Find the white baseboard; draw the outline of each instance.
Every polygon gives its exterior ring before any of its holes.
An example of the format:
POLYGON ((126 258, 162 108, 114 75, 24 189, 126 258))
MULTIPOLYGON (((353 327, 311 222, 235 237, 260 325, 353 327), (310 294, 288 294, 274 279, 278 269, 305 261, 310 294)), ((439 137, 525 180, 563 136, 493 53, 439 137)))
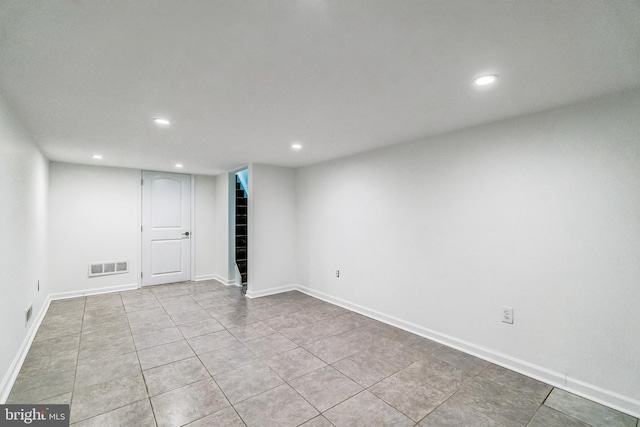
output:
POLYGON ((567 377, 565 387, 558 387, 567 391, 609 407, 637 418, 640 418, 640 401, 632 399, 612 391, 579 380, 571 377, 567 377))
POLYGON ((640 401, 619 394, 578 380, 565 375, 478 345, 443 334, 400 319, 312 289, 297 285, 294 289, 319 299, 342 307, 374 319, 459 350, 495 364, 538 380, 617 410, 635 417, 640 417, 640 401))
POLYGON ((52 300, 64 299, 85 296, 116 292, 138 289, 140 285, 136 283, 132 284, 129 284, 114 286, 82 290, 51 294, 47 297, 52 300))
POLYGON ((193 281, 197 281, 214 280, 218 280, 214 274, 208 274, 210 275, 205 275, 195 276, 193 279, 193 281))
POLYGON ((249 288, 246 293, 246 297, 250 298, 254 298, 266 296, 294 290, 298 290, 299 286, 295 284, 291 284, 293 285, 289 285, 257 291, 251 291, 249 288))
POLYGON ((19 349, 2 381, 0 384, 0 404, 5 404, 9 396, 11 390, 15 382, 34 339, 37 331, 47 311, 51 301, 50 297, 47 297, 37 315, 33 318, 33 322, 26 335, 19 349))
POLYGON ((213 274, 215 275, 212 275, 212 279, 216 280, 222 283, 227 286, 229 286, 233 285, 237 286, 237 285, 234 280, 231 280, 225 277, 223 277, 217 274, 213 274))

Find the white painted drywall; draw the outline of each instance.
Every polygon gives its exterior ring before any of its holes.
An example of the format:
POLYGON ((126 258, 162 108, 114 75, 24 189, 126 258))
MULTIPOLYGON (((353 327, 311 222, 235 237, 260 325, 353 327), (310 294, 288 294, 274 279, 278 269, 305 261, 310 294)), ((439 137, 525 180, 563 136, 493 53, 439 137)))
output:
MULTIPOLYGON (((614 401, 616 392, 628 401, 627 407, 640 411, 640 262, 640 91, 603 97, 578 104, 375 151, 296 170, 298 282, 303 286, 483 348, 563 375, 597 394, 598 387, 614 401), (514 325, 500 323, 500 307, 504 305, 514 307, 514 325), (341 278, 335 278, 335 269, 341 269, 341 278)), ((266 237, 276 241, 280 237, 275 231, 266 237)), ((259 179, 254 177, 255 192, 259 195, 259 179)))
POLYGON ((55 294, 86 292, 96 289, 138 284, 140 276, 139 249, 140 228, 141 170, 50 162, 49 241, 51 292, 55 294), (88 267, 91 262, 129 261, 129 273, 94 277, 88 277, 88 267))
MULTIPOLYGON (((93 290, 140 284, 140 274, 141 176, 141 170, 52 162, 50 176, 49 240, 52 293, 56 294, 89 292, 93 290), (90 262, 114 261, 129 260, 129 273, 88 278, 88 266, 90 262)), ((213 243, 215 231, 216 178, 208 176, 194 176, 194 239, 193 254, 195 278, 211 278, 214 273, 215 248, 213 243)))
POLYGON ((295 284, 296 276, 296 218, 295 169, 252 163, 249 167, 248 234, 248 286, 247 295, 252 296, 259 296, 270 290, 295 284))
MULTIPOLYGON (((48 183, 49 163, 6 104, 0 97, 0 255, 2 276, 0 282, 0 395, 9 381, 10 371, 15 358, 43 304, 50 287, 48 282, 46 257, 48 183), (33 313, 29 325, 25 320, 25 310, 29 304, 33 304, 33 313), (37 280, 40 280, 40 291, 37 290, 37 280)), ((0 396, 1 404, 6 396, 0 396)))
POLYGON ((215 236, 214 247, 214 270, 215 278, 226 284, 234 278, 229 273, 229 257, 231 244, 229 234, 229 184, 228 173, 215 176, 215 210, 213 215, 215 228, 214 229, 215 236))
POLYGON ((215 268, 214 264, 215 256, 215 225, 216 178, 212 176, 196 175, 194 178, 194 222, 193 226, 194 252, 193 259, 195 263, 194 269, 195 274, 192 280, 210 279, 214 277, 215 273, 215 268))

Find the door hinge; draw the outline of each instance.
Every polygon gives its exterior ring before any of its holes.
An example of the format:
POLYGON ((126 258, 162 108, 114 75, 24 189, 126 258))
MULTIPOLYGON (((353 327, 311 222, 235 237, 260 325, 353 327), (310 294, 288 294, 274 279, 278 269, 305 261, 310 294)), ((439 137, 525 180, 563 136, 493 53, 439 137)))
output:
POLYGON ((141 179, 141 187, 143 184, 143 179, 141 179))
POLYGON ((141 272, 141 278, 143 278, 143 272, 141 272))
POLYGON ((141 232, 143 232, 143 226, 141 226, 141 232))

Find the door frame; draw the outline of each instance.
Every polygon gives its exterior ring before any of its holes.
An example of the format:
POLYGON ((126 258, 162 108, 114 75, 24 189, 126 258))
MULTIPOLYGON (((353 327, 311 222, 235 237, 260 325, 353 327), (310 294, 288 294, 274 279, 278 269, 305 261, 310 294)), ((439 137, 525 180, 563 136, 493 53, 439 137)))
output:
MULTIPOLYGON (((142 225, 143 187, 143 172, 150 172, 173 173, 180 174, 176 172, 157 171, 140 169, 140 192, 138 200, 137 213, 137 254, 137 263, 140 274, 136 277, 138 288, 156 286, 158 285, 142 285, 142 264, 143 254, 142 225)), ((190 273, 192 282, 195 275, 195 243, 196 235, 195 212, 195 174, 182 174, 190 176, 190 183, 191 187, 190 192, 190 224, 191 222, 190 249, 191 253, 190 260, 190 273)))
POLYGON ((195 261, 196 257, 195 250, 195 244, 197 237, 195 219, 195 194, 196 190, 195 183, 195 175, 189 173, 190 179, 190 219, 191 227, 190 249, 191 253, 190 260, 190 281, 194 281, 195 275, 195 261))

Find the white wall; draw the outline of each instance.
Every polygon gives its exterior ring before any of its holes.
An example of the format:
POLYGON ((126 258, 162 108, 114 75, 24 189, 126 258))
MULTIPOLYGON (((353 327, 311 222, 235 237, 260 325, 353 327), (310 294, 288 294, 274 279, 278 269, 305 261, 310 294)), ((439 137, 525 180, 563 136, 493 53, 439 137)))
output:
POLYGON ((214 248, 214 274, 216 279, 226 284, 233 280, 233 276, 229 274, 230 265, 229 261, 230 247, 231 243, 229 233, 229 199, 230 195, 228 174, 224 173, 215 177, 215 204, 214 221, 215 227, 214 231, 215 235, 214 248))
POLYGON ((38 315, 49 289, 47 273, 46 253, 47 223, 46 219, 48 194, 47 185, 49 165, 47 160, 15 117, 11 113, 4 100, 0 98, 0 234, 0 255, 2 275, 0 281, 0 335, 2 341, 0 347, 0 404, 5 401, 8 391, 7 387, 17 363, 16 357, 27 336, 29 329, 38 315), (33 304, 33 315, 28 325, 25 321, 25 310, 29 304, 33 304), (37 290, 37 280, 40 280, 40 291, 37 290))
POLYGON ((253 297, 270 293, 279 288, 294 285, 296 281, 296 255, 295 251, 296 222, 295 169, 256 164, 249 165, 248 235, 248 286, 247 295, 253 297))
POLYGON ((315 293, 348 304, 428 335, 629 411, 640 413, 640 182, 640 91, 604 97, 575 105, 393 147, 297 170, 298 236, 298 282, 315 293), (514 307, 514 325, 500 322, 501 305, 514 307), (335 278, 335 269, 341 269, 341 278, 335 278))
POLYGON ((216 190, 216 178, 212 176, 196 175, 194 179, 194 223, 193 227, 194 251, 194 269, 195 273, 191 280, 202 280, 214 278, 215 272, 215 251, 216 247, 215 242, 216 237, 215 232, 216 225, 215 216, 216 190))
POLYGON ((51 288, 53 294, 80 293, 98 289, 138 285, 140 276, 139 249, 140 228, 141 170, 52 162, 50 168, 49 239, 51 288), (94 277, 88 277, 88 267, 90 263, 104 261, 129 261, 129 273, 94 277))
MULTIPOLYGON (((50 192, 49 215, 50 237, 49 241, 52 290, 54 294, 80 294, 84 292, 139 286, 140 276, 141 170, 52 162, 50 176, 50 192), (88 277, 88 265, 93 262, 129 260, 129 273, 94 277, 88 277)), ((216 179, 210 176, 194 176, 194 209, 193 280, 212 278, 214 276, 216 179)))

